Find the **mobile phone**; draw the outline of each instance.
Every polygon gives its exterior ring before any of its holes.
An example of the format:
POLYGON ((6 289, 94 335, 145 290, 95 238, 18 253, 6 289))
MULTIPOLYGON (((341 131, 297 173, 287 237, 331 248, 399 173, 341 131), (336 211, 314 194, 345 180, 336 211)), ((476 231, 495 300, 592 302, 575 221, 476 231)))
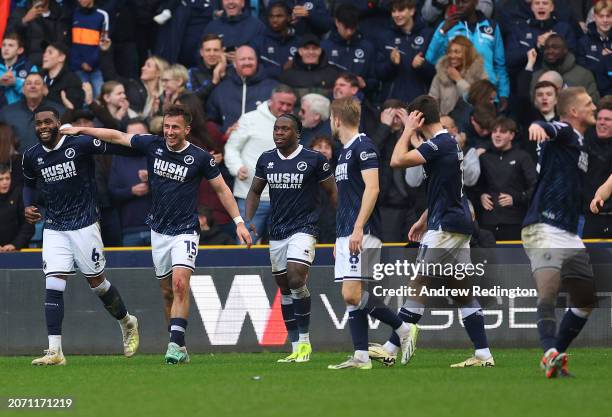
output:
POLYGON ((235 46, 228 46, 225 48, 225 52, 228 53, 235 52, 236 48, 235 46))

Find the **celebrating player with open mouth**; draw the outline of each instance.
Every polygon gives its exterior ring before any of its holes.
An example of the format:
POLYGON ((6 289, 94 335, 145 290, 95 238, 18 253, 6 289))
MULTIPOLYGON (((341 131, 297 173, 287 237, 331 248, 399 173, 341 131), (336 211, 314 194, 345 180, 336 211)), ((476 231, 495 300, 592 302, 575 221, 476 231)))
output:
POLYGON ((152 207, 146 223, 151 227, 151 236, 153 261, 165 304, 165 313, 170 326, 170 340, 165 357, 166 364, 188 363, 189 357, 185 344, 185 335, 190 302, 189 281, 194 268, 198 251, 199 227, 197 208, 198 187, 203 177, 207 178, 227 212, 233 217, 240 240, 250 246, 251 238, 240 215, 235 199, 222 177, 211 154, 187 141, 190 132, 191 116, 182 106, 175 105, 165 111, 163 121, 164 138, 153 135, 133 135, 109 129, 78 127, 65 128, 63 132, 70 135, 84 133, 105 141, 133 148, 146 156, 152 195, 152 207))
POLYGON ((368 292, 367 281, 371 280, 372 265, 379 262, 382 244, 379 238, 380 228, 379 212, 376 206, 379 190, 379 180, 378 176, 379 158, 378 153, 371 139, 359 132, 361 105, 357 99, 349 97, 335 100, 331 106, 331 123, 332 133, 339 138, 343 146, 335 173, 335 179, 338 187, 337 236, 335 247, 335 282, 342 282, 342 294, 349 313, 349 325, 354 347, 354 355, 341 364, 327 366, 333 370, 353 368, 371 369, 372 365, 368 353, 368 314, 393 328, 403 350, 408 351, 413 348, 412 333, 416 328, 405 323, 378 298, 368 292))
POLYGON ((46 280, 45 314, 48 332, 49 348, 44 356, 31 361, 33 365, 66 365, 66 360, 63 354, 61 341, 64 306, 63 294, 65 290, 67 277, 75 274, 74 267, 75 263, 87 279, 93 292, 100 298, 108 312, 117 319, 122 330, 124 354, 129 358, 135 354, 139 345, 138 322, 135 316, 129 315, 117 289, 104 276, 105 261, 99 223, 99 212, 97 206, 94 154, 115 153, 127 153, 124 148, 106 144, 90 136, 62 136, 59 131, 60 127, 59 113, 54 108, 42 106, 36 110, 34 117, 35 129, 39 142, 23 154, 23 170, 25 182, 23 195, 26 221, 35 223, 43 218, 34 204, 37 179, 40 180, 40 190, 46 203, 43 236, 43 270, 46 280))
POLYGON ((270 257, 273 275, 282 293, 281 307, 284 320, 292 346, 292 354, 278 362, 307 362, 312 352, 309 336, 311 305, 310 293, 306 286, 309 269, 315 257, 315 243, 318 232, 317 224, 319 215, 317 208, 317 197, 319 184, 327 193, 331 202, 335 207, 337 199, 337 190, 330 164, 321 153, 305 148, 299 142, 302 127, 300 120, 292 114, 283 114, 276 119, 273 132, 276 148, 263 153, 257 161, 255 175, 246 199, 246 217, 249 222, 257 210, 260 196, 267 184, 270 188, 270 198, 272 210, 270 240, 270 257))
POLYGON ((523 245, 531 263, 532 270, 538 293, 537 310, 537 327, 544 354, 540 362, 547 378, 569 375, 566 350, 585 325, 595 302, 595 289, 593 272, 585 246, 578 234, 579 224, 583 206, 583 183, 588 167, 588 155, 585 149, 583 136, 587 129, 595 124, 595 105, 583 87, 573 87, 560 91, 557 106, 561 121, 552 123, 536 122, 529 127, 529 138, 542 144, 539 179, 523 224, 522 235, 523 245), (558 295, 562 286, 570 293, 571 308, 566 311, 557 334, 555 311, 558 295))

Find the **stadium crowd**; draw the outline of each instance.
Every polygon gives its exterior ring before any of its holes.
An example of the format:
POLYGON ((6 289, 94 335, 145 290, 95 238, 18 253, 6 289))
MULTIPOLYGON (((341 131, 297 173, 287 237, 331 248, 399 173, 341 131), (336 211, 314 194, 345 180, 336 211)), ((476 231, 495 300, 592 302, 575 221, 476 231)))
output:
MULTIPOLYGON (((612 238, 612 200, 595 216, 586 209, 596 190, 612 173, 612 0, 283 0, 12 0, 3 40, 0 77, 0 253, 41 244, 42 232, 23 220, 21 154, 37 142, 32 113, 43 104, 55 107, 62 114, 62 123, 111 128, 128 132, 162 134, 162 111, 177 102, 187 107, 193 116, 190 141, 212 153, 244 216, 245 201, 260 153, 274 147, 272 129, 277 116, 293 111, 303 123, 301 145, 321 151, 333 166, 341 145, 331 134, 329 119, 331 100, 355 95, 362 104, 361 131, 370 136, 378 147, 381 161, 380 198, 384 242, 405 242, 408 230, 424 210, 426 189, 423 168, 393 169, 388 162, 404 127, 396 112, 422 93, 438 99, 445 127, 454 135, 464 152, 464 185, 478 225, 473 244, 487 247, 499 240, 520 240, 521 225, 538 177, 538 148, 527 139, 527 128, 534 120, 558 121, 555 105, 558 92, 568 86, 584 86, 598 106, 597 125, 585 135, 589 156, 582 237, 587 238, 612 238)), ((145 157, 101 156, 95 158, 103 240, 106 246, 150 246, 150 233, 144 221, 151 203, 145 157)), ((206 180, 199 189, 200 244, 234 244, 234 224, 206 180)), ((320 198, 320 243, 334 242, 335 214, 323 192, 320 198)), ((269 195, 265 191, 253 222, 259 231, 264 230, 270 213, 269 195)), ((423 139, 414 135, 410 143, 417 148, 423 139)))

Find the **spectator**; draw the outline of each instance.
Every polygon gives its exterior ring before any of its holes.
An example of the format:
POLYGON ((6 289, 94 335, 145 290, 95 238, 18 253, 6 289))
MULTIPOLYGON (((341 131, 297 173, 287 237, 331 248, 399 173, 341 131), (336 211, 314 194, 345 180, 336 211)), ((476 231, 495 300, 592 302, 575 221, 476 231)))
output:
MULTIPOLYGON (((421 14, 426 22, 432 25, 437 24, 441 18, 445 16, 445 11, 452 7, 452 0, 425 0, 421 10, 421 14)), ((494 0, 478 0, 477 9, 481 12, 488 18, 492 18, 494 7, 494 0)))
MULTIPOLYGON (((335 243, 336 237, 336 211, 327 193, 319 186, 318 195, 318 201, 319 219, 317 225, 319 231, 317 243, 335 243)), ((335 164, 333 156, 333 143, 329 136, 321 135, 316 137, 312 140, 310 148, 323 154, 332 166, 331 169, 335 169, 335 164)))
POLYGON ((576 46, 576 40, 574 29, 565 21, 559 19, 555 12, 555 5, 553 0, 531 0, 530 13, 529 18, 513 26, 506 41, 508 54, 507 52, 506 60, 508 71, 511 75, 517 74, 527 63, 527 52, 532 49, 542 50, 545 42, 548 37, 554 33, 559 35, 564 38, 570 50, 575 50, 576 46))
POLYGON ((0 217, 2 220, 2 228, 0 228, 0 252, 14 252, 27 246, 34 233, 34 226, 26 222, 24 215, 24 209, 21 186, 16 186, 12 184, 10 167, 7 165, 0 164, 0 217))
POLYGON ((612 94, 612 43, 610 37, 610 28, 612 24, 612 0, 600 0, 595 3, 594 9, 594 21, 588 25, 588 32, 578 41, 577 62, 592 72, 596 79, 598 90, 601 96, 612 94))
POLYGON ((449 42, 447 54, 440 59, 436 66, 436 75, 434 78, 429 91, 429 95, 437 99, 440 107, 440 111, 442 115, 446 115, 452 112, 460 99, 467 96, 469 90, 472 83, 486 78, 482 59, 478 54, 469 40, 462 36, 458 36, 449 42))
MULTIPOLYGON (((145 156, 128 156, 114 155, 112 160, 108 182, 108 189, 115 205, 119 208, 122 237, 121 236, 122 246, 151 246, 150 228, 144 223, 149 212, 152 203, 148 179, 147 163, 145 156)), ((145 134, 149 133, 146 125, 142 119, 131 119, 127 125, 127 134, 145 134)))
MULTIPOLYGON (((584 197, 585 207, 588 207, 598 187, 605 182, 612 173, 612 95, 601 98, 594 132, 590 131, 586 136, 586 144, 589 157, 588 171, 585 177, 585 193, 584 197)), ((608 199, 596 216, 587 208, 583 236, 585 238, 599 238, 612 239, 612 199, 608 199)))
POLYGON ((501 111, 506 110, 510 89, 509 81, 505 63, 504 48, 500 29, 495 21, 487 18, 480 12, 476 10, 478 0, 456 0, 457 12, 446 18, 437 28, 426 53, 426 60, 435 65, 446 50, 449 40, 459 35, 463 35, 469 39, 483 59, 488 78, 497 88, 501 111))
POLYGON ((11 184, 15 187, 21 187, 23 184, 22 157, 21 153, 18 150, 18 142, 13 129, 10 125, 4 123, 0 123, 0 165, 8 166, 11 174, 11 184))
POLYGON ((227 67, 227 62, 226 57, 223 51, 223 40, 217 35, 214 34, 204 35, 199 52, 202 59, 198 61, 198 65, 189 69, 189 79, 186 87, 200 98, 203 106, 206 106, 207 101, 214 88, 219 85, 226 75, 227 67))
POLYGON ((1 51, 2 59, 0 66, 0 106, 17 102, 23 97, 22 92, 23 84, 28 73, 38 71, 37 67, 29 63, 23 55, 24 49, 21 38, 15 33, 9 33, 3 38, 1 51))
POLYGON ((331 137, 331 128, 329 123, 330 109, 330 100, 322 95, 314 94, 308 94, 302 97, 299 115, 302 125, 302 131, 299 143, 308 148, 313 148, 313 140, 317 137, 324 136, 331 137))
POLYGON ((348 73, 341 73, 336 79, 334 83, 333 94, 333 98, 336 99, 347 97, 356 97, 361 103, 361 112, 360 131, 370 135, 375 132, 379 122, 378 110, 365 98, 359 88, 359 83, 358 79, 354 74, 348 73))
MULTIPOLYGON (((86 103, 91 110, 104 127, 118 130, 125 131, 128 121, 138 117, 138 113, 130 108, 130 104, 125 93, 125 89, 123 85, 116 81, 106 81, 103 85, 97 101, 89 101, 87 97, 88 93, 86 91, 86 103)), ((93 90, 91 96, 93 99, 93 90)))
POLYGON ((564 83, 569 87, 578 86, 582 86, 586 88, 587 92, 596 103, 599 99, 599 95, 596 82, 593 75, 590 71, 576 63, 576 59, 573 53, 569 52, 564 39, 558 35, 552 34, 546 40, 544 44, 544 52, 542 69, 533 73, 530 90, 533 91, 535 85, 540 76, 546 71, 553 70, 558 72, 563 78, 564 83))
POLYGON ((104 81, 99 67, 100 43, 103 38, 108 37, 109 25, 109 17, 107 12, 94 7, 95 0, 78 0, 79 7, 75 9, 72 17, 71 36, 72 44, 70 50, 70 69, 78 75, 82 82, 89 82, 93 87, 94 95, 99 95, 104 81))
POLYGON ((195 52, 201 44, 202 35, 210 32, 206 32, 213 18, 213 13, 217 12, 219 0, 197 0, 181 1, 171 0, 179 4, 172 10, 172 19, 159 27, 156 46, 155 50, 157 55, 172 63, 179 62, 188 68, 196 65, 196 56, 195 52))
POLYGON ((391 156, 404 127, 400 115, 405 112, 405 104, 398 100, 390 99, 383 103, 380 115, 380 123, 376 131, 371 137, 380 154, 380 166, 379 170, 380 186, 380 192, 378 202, 382 221, 381 240, 385 242, 403 242, 409 230, 416 218, 411 210, 413 205, 412 196, 404 180, 405 169, 390 167, 391 156))
MULTIPOLYGON (((215 159, 216 164, 228 185, 233 185, 233 179, 228 170, 224 162, 224 139, 216 124, 208 121, 200 101, 194 94, 184 94, 179 97, 175 103, 183 105, 188 109, 192 117, 191 128, 188 141, 208 151, 215 159)), ((233 237, 235 233, 235 225, 208 181, 201 181, 198 194, 198 205, 211 208, 214 223, 226 233, 233 237)))
POLYGON ((65 109, 59 104, 50 101, 46 99, 48 91, 41 74, 39 73, 29 73, 26 78, 23 87, 23 92, 24 98, 13 104, 3 107, 0 111, 0 121, 12 126, 19 141, 19 151, 23 152, 38 143, 38 139, 35 132, 34 125, 34 114, 37 108, 42 105, 56 108, 61 115, 65 109))
POLYGON ((291 9, 291 24, 295 29, 297 35, 302 35, 306 33, 312 33, 320 37, 332 29, 333 22, 324 0, 285 0, 291 9))
POLYGON ((168 108, 173 105, 177 98, 186 91, 186 86, 188 82, 189 78, 188 70, 180 64, 171 64, 162 74, 161 82, 163 90, 162 99, 161 98, 162 104, 160 112, 164 111, 168 108))
POLYGON ((480 197, 481 207, 484 209, 479 217, 480 226, 494 233, 496 240, 520 240, 522 223, 537 181, 537 175, 534 163, 526 152, 513 146, 512 142, 517 130, 516 122, 506 117, 499 117, 494 124, 492 135, 492 147, 480 156, 481 174, 477 186, 480 197))
POLYGON ((325 51, 329 63, 335 66, 340 70, 344 72, 350 72, 358 77, 360 89, 373 92, 378 86, 378 80, 376 79, 374 66, 376 55, 373 44, 365 38, 358 28, 359 18, 359 11, 354 5, 348 4, 341 4, 336 9, 334 16, 334 20, 335 26, 326 39, 324 39, 321 45, 325 51))
POLYGON ((198 215, 200 231, 199 245, 231 245, 235 244, 235 240, 229 235, 225 233, 215 224, 211 208, 202 205, 198 210, 198 215))
POLYGON ((474 148, 483 150, 487 150, 491 148, 491 139, 490 135, 492 131, 495 122, 496 116, 493 106, 480 105, 480 106, 475 107, 469 119, 469 122, 465 130, 468 148, 474 148))
POLYGON ((298 52, 293 61, 293 65, 279 75, 279 81, 290 86, 295 89, 299 97, 309 93, 316 93, 328 96, 339 72, 338 68, 329 64, 327 55, 321 47, 319 38, 312 34, 306 34, 300 39, 298 52))
POLYGON ((50 0, 32 0, 28 2, 28 10, 17 8, 11 13, 8 24, 8 32, 17 32, 24 41, 24 45, 28 55, 28 61, 40 68, 42 64, 42 58, 46 47, 43 45, 43 41, 51 43, 65 43, 68 39, 69 16, 64 15, 64 10, 61 2, 50 0))
POLYGON ((417 0, 392 0, 390 4, 392 21, 391 28, 381 31, 378 46, 378 54, 375 69, 377 77, 381 79, 383 83, 380 101, 393 98, 406 102, 411 102, 413 98, 427 92, 431 81, 435 73, 435 67, 424 60, 424 56, 433 32, 416 14, 417 0))
POLYGON ((75 73, 71 72, 66 61, 68 53, 68 48, 65 44, 57 43, 46 43, 46 47, 43 56, 43 64, 42 64, 44 79, 48 89, 48 99, 62 105, 66 99, 77 108, 83 107, 84 94, 82 88, 82 83, 80 79, 75 73))
POLYGON ((142 118, 147 119, 155 115, 158 111, 160 107, 162 91, 161 77, 164 70, 168 67, 168 63, 163 59, 157 56, 151 56, 147 59, 142 67, 139 80, 123 77, 118 74, 115 67, 111 49, 111 42, 108 40, 103 40, 101 47, 101 67, 104 79, 118 81, 125 87, 127 99, 132 107, 142 118))
POLYGON ((297 49, 298 40, 295 34, 295 29, 290 26, 291 18, 291 10, 285 2, 276 0, 269 5, 267 11, 267 20, 268 24, 264 33, 257 38, 252 40, 252 45, 255 50, 260 61, 268 76, 277 79, 284 69, 289 68, 295 56, 297 49))
POLYGON ((223 12, 219 18, 211 21, 206 27, 204 34, 216 34, 223 38, 223 42, 227 51, 237 48, 248 43, 262 35, 266 28, 260 20, 244 10, 245 6, 245 0, 222 0, 222 4, 223 12))
POLYGON ((245 113, 255 110, 259 104, 267 100, 270 96, 272 89, 276 86, 277 82, 266 77, 264 70, 259 68, 255 51, 250 46, 242 46, 236 50, 234 69, 230 69, 227 77, 215 88, 210 97, 206 109, 210 120, 217 122, 221 126, 221 130, 225 132, 245 113))
POLYGON ((545 122, 558 121, 559 117, 556 112, 556 108, 558 93, 558 88, 552 81, 541 81, 536 84, 535 88, 533 101, 529 104, 528 111, 523 111, 519 113, 520 117, 520 124, 523 128, 521 140, 522 148, 531 156, 534 161, 537 161, 539 145, 534 141, 530 141, 527 135, 528 128, 534 121, 541 121, 545 122))
MULTIPOLYGON (((294 91, 288 86, 280 84, 272 90, 271 98, 267 101, 258 105, 256 110, 245 113, 238 121, 238 126, 231 134, 225 146, 225 161, 230 174, 235 177, 233 192, 242 216, 253 223, 260 236, 264 234, 267 229, 270 214, 269 189, 265 188, 257 211, 252 219, 247 219, 245 212, 245 203, 247 194, 254 175, 256 162, 261 154, 265 151, 274 148, 273 133, 273 127, 277 117, 284 113, 292 113, 297 98, 294 91)), ((251 235, 254 242, 258 239, 255 235, 251 235)))

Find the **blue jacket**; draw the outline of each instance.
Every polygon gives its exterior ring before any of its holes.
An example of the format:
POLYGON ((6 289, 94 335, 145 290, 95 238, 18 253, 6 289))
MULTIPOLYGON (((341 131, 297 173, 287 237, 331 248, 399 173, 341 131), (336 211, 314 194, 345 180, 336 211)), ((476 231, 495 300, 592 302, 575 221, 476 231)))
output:
POLYGON ((133 186, 141 182, 138 175, 138 170, 147 170, 147 162, 145 157, 133 157, 113 155, 108 181, 108 190, 112 198, 117 204, 120 211, 121 228, 124 234, 133 231, 147 230, 148 226, 144 223, 151 207, 152 202, 150 193, 144 196, 140 197, 134 195, 131 190, 133 186))
POLYGON ((334 27, 328 37, 322 41, 321 46, 326 52, 329 64, 334 65, 344 72, 349 72, 362 77, 365 80, 367 89, 375 88, 378 83, 376 78, 374 69, 376 53, 373 44, 358 32, 348 41, 343 39, 334 27))
POLYGON ((333 28, 333 20, 328 10, 324 0, 284 0, 291 10, 296 6, 304 6, 309 12, 309 16, 304 18, 300 18, 294 26, 296 30, 296 35, 301 35, 305 33, 313 33, 319 36, 321 36, 333 28))
POLYGON ((234 17, 229 17, 224 14, 218 19, 211 21, 206 27, 203 35, 212 33, 217 34, 223 38, 223 45, 226 47, 238 47, 242 45, 248 44, 254 39, 262 35, 265 30, 264 24, 258 19, 247 13, 243 13, 234 17))
POLYGON ((459 35, 467 37, 473 44, 478 53, 483 57, 485 70, 490 81, 496 86, 497 92, 499 97, 509 97, 510 87, 505 61, 504 46, 500 29, 496 22, 488 19, 482 13, 478 12, 478 20, 474 28, 470 28, 466 21, 459 22, 444 34, 439 31, 445 23, 443 22, 437 27, 428 49, 425 57, 430 63, 435 65, 439 59, 446 53, 449 40, 459 35))
POLYGON ((99 61, 100 51, 99 46, 102 34, 104 32, 108 33, 109 25, 109 17, 107 12, 102 9, 77 7, 72 17, 71 38, 72 44, 69 56, 71 70, 75 71, 82 70, 81 63, 88 63, 94 70, 99 69, 99 61))
POLYGON ((25 79, 30 72, 38 72, 38 68, 34 65, 30 64, 24 57, 20 57, 12 67, 7 67, 3 59, 0 58, 0 78, 8 71, 12 71, 15 77, 15 85, 4 87, 5 86, 0 87, 0 107, 17 102, 23 97, 22 89, 25 79))
POLYGON ((377 58, 375 68, 376 75, 383 83, 382 94, 379 101, 383 101, 389 98, 395 98, 407 103, 419 95, 427 93, 432 79, 435 74, 435 67, 426 61, 421 67, 415 69, 411 66, 415 56, 420 53, 425 55, 433 30, 420 19, 416 19, 412 33, 407 34, 393 23, 391 28, 386 30, 380 35, 377 50, 377 58), (399 65, 394 65, 391 61, 390 56, 391 50, 396 47, 400 50, 401 57, 399 65))
POLYGON ((292 27, 288 36, 284 37, 267 27, 264 34, 252 40, 251 45, 255 50, 260 64, 266 72, 268 77, 277 78, 283 70, 283 66, 289 59, 294 57, 297 52, 297 46, 298 40, 292 27))
POLYGON ((587 34, 582 37, 578 42, 577 53, 577 62, 591 71, 596 79, 598 89, 601 97, 612 94, 612 54, 603 55, 603 49, 612 49, 612 42, 609 32, 607 37, 603 37, 598 33, 594 22, 589 24, 587 34))
POLYGON ((569 50, 574 51, 576 47, 576 39, 574 31, 568 23, 558 19, 554 13, 549 20, 543 21, 536 20, 533 15, 529 18, 509 28, 508 37, 506 40, 507 49, 506 60, 507 67, 509 71, 518 71, 526 65, 527 61, 527 53, 530 49, 537 48, 537 38, 542 34, 551 30, 560 35, 565 41, 569 50))
POLYGON ((233 68, 229 70, 229 74, 213 91, 207 103, 207 112, 209 119, 221 125, 221 130, 224 132, 234 123, 242 116, 243 98, 245 98, 244 109, 245 113, 256 109, 257 105, 270 98, 272 89, 277 85, 276 81, 266 77, 263 68, 259 67, 257 73, 253 76, 243 81, 233 68))

